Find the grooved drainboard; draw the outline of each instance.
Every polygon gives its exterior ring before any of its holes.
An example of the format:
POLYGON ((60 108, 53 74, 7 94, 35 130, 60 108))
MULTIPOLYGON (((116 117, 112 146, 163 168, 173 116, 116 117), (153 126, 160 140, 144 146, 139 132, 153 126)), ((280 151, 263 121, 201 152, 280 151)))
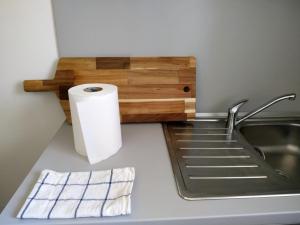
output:
POLYGON ((292 188, 283 176, 281 176, 264 162, 260 155, 242 138, 239 133, 228 134, 224 121, 220 120, 214 121, 167 122, 163 124, 164 131, 171 160, 174 174, 178 190, 180 196, 188 200, 231 198, 261 196, 265 197, 280 193, 284 195, 283 186, 287 190, 292 188))

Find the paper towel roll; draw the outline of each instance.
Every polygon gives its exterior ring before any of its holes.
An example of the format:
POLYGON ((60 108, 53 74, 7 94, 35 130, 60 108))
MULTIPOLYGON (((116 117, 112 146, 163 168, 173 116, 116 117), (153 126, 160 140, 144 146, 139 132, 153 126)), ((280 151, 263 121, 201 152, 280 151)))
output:
POLYGON ((121 148, 122 144, 119 109, 118 96, 118 91, 116 86, 108 84, 95 83, 93 84, 84 84, 73 87, 68 90, 72 121, 75 149, 79 154, 87 156, 90 163, 93 164, 103 160, 113 155, 121 148))

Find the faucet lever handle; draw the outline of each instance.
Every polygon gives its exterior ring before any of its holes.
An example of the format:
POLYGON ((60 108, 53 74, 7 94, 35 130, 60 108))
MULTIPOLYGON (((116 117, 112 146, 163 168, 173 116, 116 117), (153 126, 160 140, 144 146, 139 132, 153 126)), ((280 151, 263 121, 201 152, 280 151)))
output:
POLYGON ((248 100, 249 99, 245 99, 241 100, 230 107, 228 111, 231 113, 235 113, 234 114, 238 112, 241 106, 242 107, 248 100))
POLYGON ((228 109, 228 115, 226 124, 227 130, 228 128, 227 132, 230 134, 232 133, 237 119, 237 115, 240 108, 242 106, 248 101, 247 99, 243 99, 236 103, 228 109))

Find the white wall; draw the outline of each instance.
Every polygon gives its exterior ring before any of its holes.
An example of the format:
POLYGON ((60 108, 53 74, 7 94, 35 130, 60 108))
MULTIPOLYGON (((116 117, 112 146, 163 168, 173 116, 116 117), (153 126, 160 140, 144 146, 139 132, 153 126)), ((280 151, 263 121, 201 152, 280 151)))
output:
POLYGON ((53 20, 51 2, 50 0, 0 0, 0 7, 0 105, 1 103, 0 117, 0 210, 3 208, 10 197, 14 192, 35 161, 58 129, 64 120, 64 115, 58 101, 53 93, 25 93, 23 90, 22 81, 26 79, 46 79, 51 77, 58 57, 53 20))

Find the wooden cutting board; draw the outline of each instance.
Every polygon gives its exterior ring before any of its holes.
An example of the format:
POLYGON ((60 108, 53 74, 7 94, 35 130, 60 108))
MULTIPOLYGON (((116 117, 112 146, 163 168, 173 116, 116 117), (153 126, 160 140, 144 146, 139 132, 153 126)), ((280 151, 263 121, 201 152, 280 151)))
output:
POLYGON ((60 58, 58 62, 57 69, 53 80, 24 80, 24 90, 29 92, 52 91, 56 92, 67 118, 67 122, 71 123, 71 117, 68 96, 68 89, 73 86, 88 83, 106 83, 118 86, 121 120, 123 123, 134 122, 180 121, 195 117, 195 103, 196 61, 195 57, 93 57, 86 58, 60 58))

